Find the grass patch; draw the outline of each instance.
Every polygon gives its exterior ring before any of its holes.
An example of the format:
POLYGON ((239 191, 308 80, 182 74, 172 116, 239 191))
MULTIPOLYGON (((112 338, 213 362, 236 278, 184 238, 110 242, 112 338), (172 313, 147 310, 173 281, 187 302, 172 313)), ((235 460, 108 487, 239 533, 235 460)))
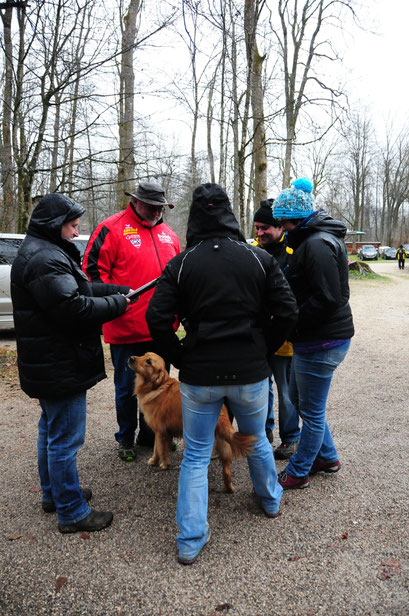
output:
POLYGON ((17 353, 15 350, 11 350, 3 348, 0 348, 0 379, 6 381, 17 381, 18 379, 17 357, 17 353))
POLYGON ((357 271, 349 271, 349 280, 375 280, 378 282, 386 283, 388 284, 393 282, 390 277, 374 273, 375 272, 367 272, 361 273, 357 271))

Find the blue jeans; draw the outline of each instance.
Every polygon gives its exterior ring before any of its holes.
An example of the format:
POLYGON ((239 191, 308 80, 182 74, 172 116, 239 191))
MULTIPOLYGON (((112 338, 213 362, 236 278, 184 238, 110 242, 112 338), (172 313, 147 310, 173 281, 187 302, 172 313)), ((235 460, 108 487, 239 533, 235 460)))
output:
POLYGON ((208 508, 208 471, 214 439, 214 432, 223 402, 223 396, 227 397, 241 433, 258 437, 248 458, 248 463, 251 477, 256 494, 261 497, 261 503, 265 510, 271 513, 278 511, 282 493, 282 489, 277 480, 277 475, 272 448, 266 437, 265 428, 268 394, 268 378, 262 381, 246 385, 206 386, 195 386, 181 383, 180 387, 181 391, 185 448, 179 479, 177 507, 177 523, 180 531, 176 537, 180 558, 194 558, 205 544, 208 534, 207 512, 208 508))
POLYGON ((330 462, 338 460, 338 456, 331 433, 326 420, 326 404, 330 386, 335 369, 344 360, 350 345, 350 339, 338 347, 311 353, 300 354, 294 353, 293 360, 293 366, 299 401, 299 412, 302 418, 302 426, 300 442, 297 453, 292 456, 286 469, 291 476, 298 477, 304 477, 308 474, 316 458, 330 462))
MULTIPOLYGON (((114 369, 115 400, 117 421, 119 429, 115 434, 115 439, 120 443, 133 443, 138 423, 137 416, 138 406, 137 399, 134 395, 135 372, 128 367, 128 360, 130 356, 143 356, 146 352, 154 350, 154 346, 152 341, 128 344, 110 344, 111 357, 114 369)), ((143 414, 140 414, 140 431, 143 433, 151 433, 153 439, 153 434, 143 418, 143 414)))
MULTIPOLYGON (((279 424, 279 433, 282 443, 288 443, 300 440, 300 436, 299 418, 297 410, 290 397, 289 380, 289 375, 291 367, 291 357, 274 355, 270 361, 273 371, 273 376, 276 383, 278 398, 279 424)), ((274 429, 274 415, 273 404, 274 400, 273 383, 272 379, 269 380, 269 393, 268 414, 266 424, 266 429, 274 429)))
POLYGON ((76 459, 77 453, 84 443, 86 427, 86 392, 61 399, 39 399, 42 412, 39 422, 38 445, 38 466, 44 502, 55 502, 59 524, 68 524, 77 522, 88 516, 91 510, 84 499, 80 488, 77 470, 76 459))

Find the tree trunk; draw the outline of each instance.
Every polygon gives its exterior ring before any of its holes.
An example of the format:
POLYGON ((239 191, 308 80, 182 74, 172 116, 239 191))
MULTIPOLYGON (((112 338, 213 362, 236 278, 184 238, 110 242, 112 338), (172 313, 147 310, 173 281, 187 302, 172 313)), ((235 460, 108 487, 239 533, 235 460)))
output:
POLYGON ((12 119, 12 94, 13 90, 12 83, 13 74, 12 57, 13 52, 11 35, 12 13, 12 8, 7 8, 1 14, 3 25, 4 49, 4 78, 3 95, 2 118, 1 161, 1 179, 3 198, 3 209, 0 216, 0 226, 3 231, 15 231, 14 200, 13 162, 12 153, 12 135, 11 131, 12 119))
MULTIPOLYGON (((251 100, 253 119, 253 145, 252 152, 254 176, 254 203, 257 208, 260 201, 267 198, 267 155, 266 136, 264 114, 264 96, 262 78, 262 72, 265 56, 260 56, 257 46, 256 37, 257 24, 259 12, 265 2, 256 0, 245 0, 244 22, 247 60, 249 73, 249 82, 251 93, 251 100)), ((249 217, 249 212, 247 212, 247 220, 249 217)))
POLYGON ((130 0, 128 10, 123 20, 124 28, 122 34, 122 50, 120 74, 119 123, 119 156, 117 186, 117 206, 119 210, 124 209, 128 202, 128 198, 124 195, 124 191, 133 192, 135 179, 134 136, 134 86, 135 78, 133 64, 134 47, 137 31, 136 22, 141 6, 141 0, 130 0))

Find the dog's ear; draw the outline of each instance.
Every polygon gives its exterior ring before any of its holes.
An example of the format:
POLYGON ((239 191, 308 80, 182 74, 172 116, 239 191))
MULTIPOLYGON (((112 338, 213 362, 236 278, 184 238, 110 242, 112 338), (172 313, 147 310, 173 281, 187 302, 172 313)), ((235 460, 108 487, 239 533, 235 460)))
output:
POLYGON ((165 377, 165 371, 161 369, 160 369, 156 375, 154 377, 152 381, 152 385, 153 389, 155 389, 159 387, 164 381, 165 377))

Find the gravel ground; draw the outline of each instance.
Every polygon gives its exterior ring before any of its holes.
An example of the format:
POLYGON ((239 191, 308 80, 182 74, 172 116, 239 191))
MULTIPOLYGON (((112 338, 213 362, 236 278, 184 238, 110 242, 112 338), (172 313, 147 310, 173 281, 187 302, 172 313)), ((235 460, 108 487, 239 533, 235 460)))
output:
MULTIPOLYGON (((408 615, 409 609, 408 440, 408 397, 409 269, 399 272, 396 262, 370 264, 376 272, 386 273, 388 278, 351 282, 351 299, 357 332, 346 360, 335 373, 327 411, 343 467, 337 475, 318 474, 311 479, 310 489, 284 493, 281 517, 274 521, 262 516, 251 499, 251 485, 245 460, 233 463, 234 495, 223 494, 219 461, 212 461, 209 472, 209 520, 213 536, 193 567, 182 567, 176 563, 175 521, 178 469, 182 455, 182 446, 172 455, 173 468, 165 472, 147 467, 148 451, 142 450, 136 463, 122 463, 117 456, 112 434, 115 430, 112 375, 88 393, 89 410, 86 444, 80 453, 78 464, 82 485, 93 487, 95 508, 111 509, 115 515, 112 528, 87 536, 59 534, 55 515, 42 513, 36 465, 36 426, 39 414, 38 404, 24 396, 12 379, 1 382, 0 470, 3 481, 0 496, 0 614, 4 616, 27 614, 72 615, 179 616, 255 616, 376 615, 408 615)), ((0 347, 14 346, 13 336, 1 336, 0 347)), ((278 471, 285 467, 285 462, 277 462, 278 471)))

